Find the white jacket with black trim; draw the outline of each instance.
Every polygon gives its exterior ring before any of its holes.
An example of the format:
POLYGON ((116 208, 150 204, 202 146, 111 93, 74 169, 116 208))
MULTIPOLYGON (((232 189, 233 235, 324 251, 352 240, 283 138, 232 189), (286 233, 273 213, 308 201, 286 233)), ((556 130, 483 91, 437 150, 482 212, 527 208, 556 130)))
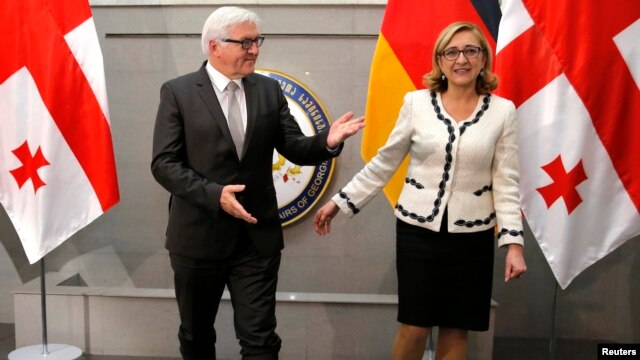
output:
POLYGON ((448 208, 448 232, 475 232, 488 229, 498 225, 498 246, 514 243, 523 244, 523 237, 518 186, 519 180, 516 111, 511 101, 492 94, 481 96, 477 106, 470 118, 458 123, 448 115, 442 105, 440 93, 433 93, 428 90, 417 90, 406 94, 398 119, 386 143, 372 160, 337 194, 332 198, 344 213, 350 216, 357 214, 387 183, 408 153, 410 158, 404 185, 394 212, 397 217, 405 222, 439 232, 444 208, 448 208))

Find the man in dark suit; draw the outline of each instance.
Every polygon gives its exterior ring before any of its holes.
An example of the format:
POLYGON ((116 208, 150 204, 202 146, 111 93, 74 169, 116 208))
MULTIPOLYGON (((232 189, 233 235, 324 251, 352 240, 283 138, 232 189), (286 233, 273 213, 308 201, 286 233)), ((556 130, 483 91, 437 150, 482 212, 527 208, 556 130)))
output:
POLYGON ((310 137, 304 136, 290 112, 285 98, 277 81, 254 73, 256 60, 264 38, 260 35, 257 15, 247 10, 235 7, 222 7, 213 12, 206 21, 202 33, 202 47, 208 59, 199 70, 166 82, 162 87, 154 134, 151 170, 156 180, 171 193, 166 243, 174 273, 174 282, 181 323, 179 330, 180 350, 184 359, 215 359, 216 334, 213 326, 224 286, 228 287, 232 301, 236 334, 242 348, 243 359, 268 360, 276 359, 282 342, 276 333, 275 296, 283 238, 271 168, 274 149, 296 164, 305 165, 316 164, 339 154, 343 141, 364 126, 363 118, 354 118, 352 113, 345 114, 331 125, 329 130, 310 137))

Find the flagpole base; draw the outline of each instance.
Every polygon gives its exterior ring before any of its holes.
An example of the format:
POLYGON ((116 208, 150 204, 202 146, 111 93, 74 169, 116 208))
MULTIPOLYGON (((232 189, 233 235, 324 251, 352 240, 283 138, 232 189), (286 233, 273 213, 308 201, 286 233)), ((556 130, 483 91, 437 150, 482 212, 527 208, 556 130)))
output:
POLYGON ((65 360, 78 359, 82 354, 82 350, 79 348, 74 346, 62 344, 48 344, 47 346, 49 354, 43 354, 43 344, 33 345, 20 348, 13 351, 8 355, 8 360, 31 360, 36 359, 59 360, 65 360))

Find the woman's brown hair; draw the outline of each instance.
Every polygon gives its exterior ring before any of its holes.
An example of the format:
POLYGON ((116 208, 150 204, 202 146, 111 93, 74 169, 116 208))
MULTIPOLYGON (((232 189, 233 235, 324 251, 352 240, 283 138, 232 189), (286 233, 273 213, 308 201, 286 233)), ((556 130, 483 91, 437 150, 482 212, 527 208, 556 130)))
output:
POLYGON ((444 92, 447 88, 447 79, 442 79, 443 73, 438 63, 438 58, 447 45, 456 34, 462 31, 469 31, 475 36, 479 43, 486 60, 485 65, 477 79, 475 88, 477 94, 485 94, 497 88, 498 84, 498 77, 491 70, 493 57, 492 50, 486 38, 478 26, 469 22, 455 22, 445 28, 439 36, 434 47, 432 55, 432 70, 423 76, 423 84, 432 91, 439 92, 444 92))

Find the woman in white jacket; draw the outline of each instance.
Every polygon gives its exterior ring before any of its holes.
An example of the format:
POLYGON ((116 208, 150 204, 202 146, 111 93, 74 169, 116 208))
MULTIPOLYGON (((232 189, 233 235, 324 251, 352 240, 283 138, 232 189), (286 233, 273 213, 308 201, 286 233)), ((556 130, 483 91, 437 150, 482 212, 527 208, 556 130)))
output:
POLYGON ((500 247, 506 247, 505 281, 518 277, 527 270, 523 254, 523 236, 518 189, 519 173, 517 153, 515 108, 512 102, 489 93, 497 87, 497 77, 491 71, 492 55, 486 38, 475 24, 457 21, 444 29, 437 40, 433 53, 433 70, 424 77, 425 89, 411 92, 406 95, 395 126, 386 143, 377 154, 347 185, 316 213, 313 220, 315 231, 322 236, 330 231, 331 220, 340 210, 349 216, 357 214, 387 183, 407 154, 411 156, 404 185, 394 212, 397 218, 396 243, 398 286, 398 320, 400 324, 393 347, 393 360, 421 359, 432 327, 439 326, 436 359, 465 359, 468 330, 483 331, 488 330, 493 272, 493 252, 494 234, 500 247))

